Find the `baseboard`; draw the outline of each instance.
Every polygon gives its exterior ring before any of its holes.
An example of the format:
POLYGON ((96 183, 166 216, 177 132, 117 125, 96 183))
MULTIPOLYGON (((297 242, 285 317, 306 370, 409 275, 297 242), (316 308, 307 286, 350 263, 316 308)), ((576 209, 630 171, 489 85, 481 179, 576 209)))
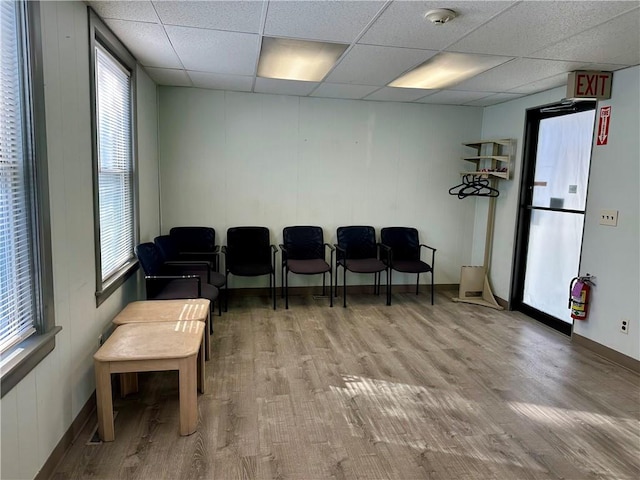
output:
POLYGON ((36 476, 34 480, 48 480, 53 474, 57 466, 61 462, 70 446, 72 445, 82 431, 88 420, 91 419, 96 408, 96 397, 94 392, 82 408, 70 426, 58 443, 36 476))
MULTIPOLYGON (((262 287, 258 288, 230 288, 228 293, 232 296, 237 296, 241 297, 250 296, 270 296, 270 291, 268 287, 262 287)), ((299 286, 297 287, 289 287, 289 296, 318 295, 322 295, 322 286, 299 286)), ((372 285, 347 285, 348 294, 372 293, 374 286, 372 285)), ((415 284, 394 284, 392 287, 392 293, 410 293, 415 292, 415 284)), ((459 288, 458 284, 438 284, 433 286, 436 292, 455 290, 459 288)), ((419 290, 422 293, 428 293, 431 285, 421 284, 419 290)), ((338 285, 338 296, 342 289, 341 285, 338 285)), ((280 286, 277 286, 277 292, 280 293, 280 286)), ((327 296, 329 287, 327 283, 327 296)), ((381 285, 383 290, 385 285, 381 285)))
POLYGON ((582 346, 602 357, 630 370, 636 373, 640 374, 640 361, 628 356, 578 334, 574 332, 571 336, 572 343, 582 346))
POLYGON ((509 302, 506 300, 494 295, 494 297, 496 301, 500 306, 506 310, 509 310, 509 302))

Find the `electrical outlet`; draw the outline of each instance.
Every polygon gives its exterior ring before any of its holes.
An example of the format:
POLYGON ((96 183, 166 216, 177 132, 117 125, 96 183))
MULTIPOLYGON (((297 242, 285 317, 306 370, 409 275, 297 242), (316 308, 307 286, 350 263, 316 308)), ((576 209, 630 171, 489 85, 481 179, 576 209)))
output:
POLYGON ((599 225, 613 226, 613 227, 617 226, 618 214, 618 210, 600 210, 599 221, 599 225))
POLYGON ((620 322, 620 332, 626 334, 628 334, 629 328, 629 321, 630 320, 622 318, 620 322))

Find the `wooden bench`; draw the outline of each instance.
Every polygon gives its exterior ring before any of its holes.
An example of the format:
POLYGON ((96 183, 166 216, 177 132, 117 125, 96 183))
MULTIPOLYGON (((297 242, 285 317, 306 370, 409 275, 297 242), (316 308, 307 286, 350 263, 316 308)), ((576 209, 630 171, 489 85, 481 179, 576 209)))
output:
POLYGON ((113 441, 115 437, 114 428, 111 374, 119 373, 174 370, 179 370, 180 424, 180 435, 189 435, 195 432, 198 420, 197 397, 197 389, 204 393, 205 387, 204 370, 204 344, 205 322, 189 320, 171 322, 147 323, 132 323, 119 326, 94 355, 98 424, 98 435, 104 441, 113 441))

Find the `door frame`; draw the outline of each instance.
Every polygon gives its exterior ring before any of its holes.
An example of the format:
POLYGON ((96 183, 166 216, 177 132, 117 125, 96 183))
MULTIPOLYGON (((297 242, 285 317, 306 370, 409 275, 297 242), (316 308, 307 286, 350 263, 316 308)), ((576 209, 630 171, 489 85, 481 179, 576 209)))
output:
MULTIPOLYGON (((563 321, 523 303, 522 301, 524 289, 531 216, 534 209, 529 208, 532 202, 539 131, 540 122, 545 119, 591 110, 597 111, 597 102, 593 100, 574 102, 565 101, 526 109, 521 172, 516 223, 516 230, 513 255, 509 305, 511 310, 518 310, 552 328, 566 335, 571 335, 573 325, 563 321)), ((544 208, 550 211, 567 211, 566 209, 544 208)), ((591 161, 589 167, 589 176, 586 187, 588 193, 588 188, 591 166, 591 161)), ((581 210, 574 213, 583 213, 581 210)), ((567 296, 569 286, 567 284, 567 296)), ((584 215, 586 214, 586 205, 584 215)))

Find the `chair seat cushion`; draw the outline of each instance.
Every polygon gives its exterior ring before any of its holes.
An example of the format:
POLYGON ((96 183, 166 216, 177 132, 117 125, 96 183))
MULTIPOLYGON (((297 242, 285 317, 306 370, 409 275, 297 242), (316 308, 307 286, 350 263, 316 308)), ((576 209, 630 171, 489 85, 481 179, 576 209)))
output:
POLYGON ((235 265, 229 270, 233 275, 242 276, 257 276, 264 275, 272 273, 272 268, 270 264, 243 264, 239 265, 235 265))
POLYGON ((375 258, 366 258, 362 259, 346 259, 346 266, 347 270, 358 273, 373 273, 382 271, 386 269, 386 265, 380 260, 375 258))
POLYGON ((426 263, 418 260, 394 260, 392 263, 392 268, 397 271, 401 272, 410 273, 423 273, 432 271, 432 267, 426 263))
MULTIPOLYGON (((171 280, 164 285, 153 298, 154 300, 187 299, 198 298, 197 293, 197 285, 195 281, 191 280, 171 280)), ((213 302, 218 298, 219 292, 216 287, 207 283, 201 283, 201 298, 208 299, 213 302)))
POLYGON ((292 259, 287 260, 287 264, 289 271, 298 274, 317 274, 327 272, 331 269, 328 263, 322 259, 306 259, 302 260, 292 259))

